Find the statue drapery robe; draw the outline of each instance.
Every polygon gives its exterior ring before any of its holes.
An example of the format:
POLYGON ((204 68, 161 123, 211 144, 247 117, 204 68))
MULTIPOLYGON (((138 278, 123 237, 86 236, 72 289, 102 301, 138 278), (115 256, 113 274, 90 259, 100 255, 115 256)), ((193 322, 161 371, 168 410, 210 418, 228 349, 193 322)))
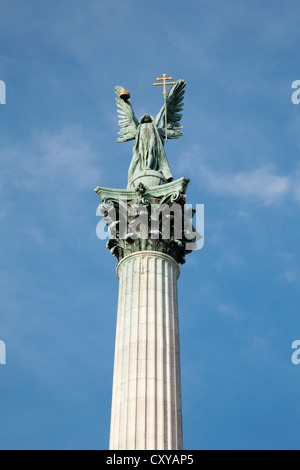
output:
POLYGON ((169 166, 165 152, 162 138, 159 133, 153 118, 150 122, 141 122, 138 127, 133 150, 133 156, 129 170, 129 181, 132 181, 137 175, 142 173, 147 170, 161 171, 165 179, 169 182, 173 180, 173 175, 169 166))

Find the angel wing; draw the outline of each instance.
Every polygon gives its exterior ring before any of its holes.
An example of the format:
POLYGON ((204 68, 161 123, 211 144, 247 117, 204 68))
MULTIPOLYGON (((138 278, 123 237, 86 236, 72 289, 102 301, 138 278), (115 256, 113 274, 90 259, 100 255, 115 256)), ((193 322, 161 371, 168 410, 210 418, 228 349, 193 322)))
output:
POLYGON ((161 128, 158 129, 161 136, 164 138, 166 137, 166 128, 165 123, 167 114, 167 139, 176 139, 182 136, 180 121, 182 117, 181 111, 183 110, 183 101, 185 90, 186 83, 185 80, 179 79, 171 88, 168 93, 165 104, 161 109, 156 118, 155 121, 156 126, 158 127, 161 120, 161 128))
POLYGON ((120 86, 115 87, 117 109, 119 120, 119 124, 122 129, 118 133, 122 136, 118 138, 117 142, 126 142, 135 139, 136 131, 137 133, 137 128, 139 123, 135 115, 129 99, 125 101, 119 97, 124 88, 120 86))

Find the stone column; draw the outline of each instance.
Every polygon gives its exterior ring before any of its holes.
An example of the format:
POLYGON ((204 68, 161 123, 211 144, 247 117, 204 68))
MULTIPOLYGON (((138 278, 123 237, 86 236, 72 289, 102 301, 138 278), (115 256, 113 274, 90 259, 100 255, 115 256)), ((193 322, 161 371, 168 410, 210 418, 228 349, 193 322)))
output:
POLYGON ((104 215, 101 221, 107 225, 110 236, 106 246, 118 261, 117 270, 120 281, 115 355, 110 444, 110 450, 182 450, 182 424, 177 284, 179 273, 179 264, 185 264, 187 254, 192 252, 201 236, 195 229, 190 220, 196 212, 186 208, 186 191, 189 181, 184 177, 169 183, 147 186, 155 183, 152 175, 146 174, 134 182, 135 188, 128 190, 98 187, 94 191, 101 197, 100 212, 104 215))
POLYGON ((120 283, 115 352, 110 442, 110 450, 182 450, 182 420, 180 364, 177 283, 180 272, 177 262, 167 254, 147 250, 133 253, 123 258, 116 267, 120 283))

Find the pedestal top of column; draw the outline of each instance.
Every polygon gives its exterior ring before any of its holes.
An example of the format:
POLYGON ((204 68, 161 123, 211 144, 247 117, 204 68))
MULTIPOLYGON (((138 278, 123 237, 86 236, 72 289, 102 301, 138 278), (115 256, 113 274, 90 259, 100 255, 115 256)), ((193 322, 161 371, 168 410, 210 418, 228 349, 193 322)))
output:
POLYGON ((144 251, 135 252, 129 255, 124 258, 118 263, 116 268, 117 272, 118 278, 120 277, 119 274, 121 267, 127 262, 133 259, 137 259, 144 258, 144 259, 149 258, 163 259, 167 261, 168 263, 173 264, 175 270, 177 275, 177 281, 180 275, 180 268, 178 264, 174 259, 174 258, 166 254, 155 251, 146 250, 144 251))

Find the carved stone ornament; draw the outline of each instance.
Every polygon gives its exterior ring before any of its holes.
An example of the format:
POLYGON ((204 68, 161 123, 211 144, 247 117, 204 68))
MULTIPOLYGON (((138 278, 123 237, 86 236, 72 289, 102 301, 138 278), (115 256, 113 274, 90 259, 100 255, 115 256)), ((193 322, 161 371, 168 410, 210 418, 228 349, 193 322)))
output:
POLYGON ((144 183, 149 181, 146 173, 136 185, 135 190, 121 189, 113 189, 98 186, 95 191, 101 198, 100 210, 103 215, 102 222, 107 225, 110 238, 106 245, 112 254, 120 261, 125 257, 133 253, 147 250, 159 252, 169 255, 179 264, 185 264, 185 255, 192 252, 201 236, 192 225, 191 220, 195 213, 195 210, 186 210, 185 204, 186 200, 186 190, 190 180, 183 177, 175 181, 151 187, 147 187, 144 183))

